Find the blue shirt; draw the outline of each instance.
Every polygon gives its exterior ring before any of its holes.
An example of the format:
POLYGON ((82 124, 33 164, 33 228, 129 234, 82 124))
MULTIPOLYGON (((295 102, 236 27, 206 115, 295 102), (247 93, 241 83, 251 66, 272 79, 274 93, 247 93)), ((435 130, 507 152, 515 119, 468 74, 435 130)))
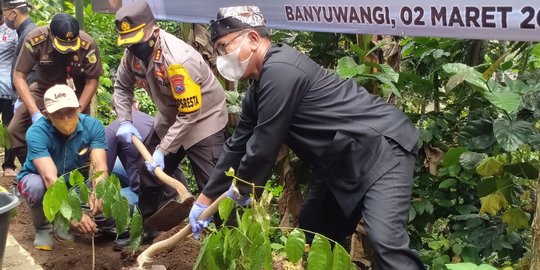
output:
POLYGON ((100 121, 93 117, 83 114, 79 114, 79 122, 74 133, 68 137, 58 132, 51 123, 43 117, 30 127, 26 133, 27 147, 28 149, 27 158, 21 170, 17 176, 17 181, 29 173, 39 174, 32 161, 39 158, 46 157, 51 157, 55 164, 58 171, 59 176, 76 169, 80 171, 82 167, 88 169, 90 153, 91 149, 107 149, 107 145, 104 126, 100 121))

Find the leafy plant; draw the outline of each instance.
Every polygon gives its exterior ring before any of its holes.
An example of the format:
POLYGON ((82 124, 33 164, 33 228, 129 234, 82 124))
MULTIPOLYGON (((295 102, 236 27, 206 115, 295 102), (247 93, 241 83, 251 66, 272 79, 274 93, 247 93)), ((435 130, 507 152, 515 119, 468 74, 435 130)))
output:
MULTIPOLYGON (((355 269, 346 250, 338 244, 319 234, 296 228, 286 228, 276 227, 272 222, 268 209, 273 198, 272 191, 265 188, 259 200, 253 197, 250 203, 251 208, 235 208, 235 202, 228 198, 222 201, 219 206, 219 215, 225 221, 229 219, 231 213, 235 214, 238 222, 238 227, 230 227, 225 225, 212 231, 210 235, 205 238, 194 269, 272 269, 273 262, 277 263, 302 266, 307 265, 307 269, 355 269), (313 241, 309 247, 306 246, 306 238, 305 233, 314 233, 313 241), (270 235, 277 230, 281 235, 276 242, 270 235)), ((237 180, 244 181, 234 176, 234 170, 230 169, 226 174, 234 177, 233 186, 237 180)))
MULTIPOLYGON (((77 169, 69 173, 69 186, 65 181, 64 176, 60 176, 56 182, 46 191, 43 201, 43 208, 46 218, 66 233, 69 229, 70 223, 74 221, 80 221, 83 214, 83 208, 80 206, 88 204, 89 198, 92 191, 82 175, 77 169)), ((114 219, 116 228, 117 236, 130 228, 130 245, 134 253, 139 246, 142 239, 142 218, 137 208, 134 211, 133 216, 131 216, 128 202, 120 193, 121 186, 118 178, 114 175, 111 175, 106 178, 98 182, 95 191, 96 197, 103 200, 103 206, 102 211, 105 217, 114 219)), ((95 174, 89 181, 98 177, 100 174, 95 174)), ((86 214, 91 215, 91 213, 86 214)))

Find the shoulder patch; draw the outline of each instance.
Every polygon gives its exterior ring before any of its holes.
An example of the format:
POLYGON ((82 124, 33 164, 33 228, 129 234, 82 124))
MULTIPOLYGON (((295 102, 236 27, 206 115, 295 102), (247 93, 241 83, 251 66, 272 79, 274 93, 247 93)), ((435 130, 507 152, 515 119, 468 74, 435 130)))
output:
POLYGON ((86 50, 88 50, 91 44, 91 43, 81 38, 81 47, 85 49, 86 50))
POLYGON ((25 47, 31 52, 33 52, 33 50, 32 46, 29 42, 25 42, 25 47))
POLYGON ((34 36, 28 39, 28 42, 29 40, 31 46, 36 46, 36 45, 41 43, 45 41, 46 39, 46 38, 45 34, 40 34, 35 36, 34 36))

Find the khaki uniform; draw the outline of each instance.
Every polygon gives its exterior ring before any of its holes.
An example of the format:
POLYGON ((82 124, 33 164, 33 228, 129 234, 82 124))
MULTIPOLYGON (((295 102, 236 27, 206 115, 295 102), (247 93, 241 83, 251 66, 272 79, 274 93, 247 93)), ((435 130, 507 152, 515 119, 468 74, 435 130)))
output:
POLYGON ((155 118, 154 129, 161 139, 160 148, 169 153, 175 153, 182 147, 187 149, 207 137, 223 129, 227 122, 227 114, 224 90, 200 54, 189 45, 167 32, 160 30, 156 48, 146 69, 144 63, 126 50, 118 70, 113 97, 119 121, 131 120, 131 102, 133 98, 135 85, 145 89, 155 104, 159 111, 155 118), (192 80, 200 86, 202 97, 202 105, 199 111, 187 114, 180 113, 178 108, 181 101, 174 99, 167 74, 167 68, 172 64, 181 64, 186 68, 192 80))
MULTIPOLYGON (((225 138, 224 128, 228 122, 224 90, 200 54, 193 48, 176 37, 160 29, 159 36, 147 68, 144 63, 126 49, 118 70, 113 97, 117 114, 120 121, 132 120, 131 107, 135 86, 145 89, 157 107, 158 111, 154 121, 154 129, 144 142, 148 150, 152 152, 158 147, 166 154, 164 172, 171 175, 185 156, 189 158, 192 169, 200 191, 204 187, 213 168, 222 151, 225 138), (169 65, 181 64, 187 73, 182 75, 181 88, 187 92, 189 87, 200 88, 201 100, 186 99, 173 93, 167 72, 169 65), (182 113, 181 109, 200 103, 200 109, 190 113, 182 113)), ((164 198, 164 185, 146 170, 144 163, 140 158, 139 163, 140 180, 139 201, 138 205, 144 220, 155 212, 164 198)))
MULTIPOLYGON (((39 110, 44 110, 43 97, 46 90, 56 84, 67 84, 67 79, 71 77, 76 88, 76 93, 79 98, 88 79, 97 79, 102 75, 103 71, 98 48, 93 39, 87 34, 81 31, 79 34, 81 41, 81 45, 78 51, 65 54, 61 54, 54 49, 52 41, 53 37, 50 33, 49 26, 42 26, 33 30, 28 34, 25 42, 20 52, 14 70, 27 74, 31 72, 35 65, 36 73, 36 81, 29 86, 30 90, 39 110)), ((26 131, 31 124, 31 117, 23 103, 16 111, 15 115, 8 128, 12 147, 26 147, 25 136, 26 131)), ((89 105, 84 111, 89 112, 89 105)))

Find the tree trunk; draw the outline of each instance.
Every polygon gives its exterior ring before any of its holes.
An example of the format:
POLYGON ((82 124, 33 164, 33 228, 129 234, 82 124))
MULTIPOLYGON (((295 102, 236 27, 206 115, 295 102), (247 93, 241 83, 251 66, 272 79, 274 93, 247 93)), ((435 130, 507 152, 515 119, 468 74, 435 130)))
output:
POLYGON ((536 193, 536 206, 534 218, 532 224, 532 243, 531 248, 533 253, 530 264, 530 270, 535 270, 540 269, 540 176, 537 180, 536 193))

